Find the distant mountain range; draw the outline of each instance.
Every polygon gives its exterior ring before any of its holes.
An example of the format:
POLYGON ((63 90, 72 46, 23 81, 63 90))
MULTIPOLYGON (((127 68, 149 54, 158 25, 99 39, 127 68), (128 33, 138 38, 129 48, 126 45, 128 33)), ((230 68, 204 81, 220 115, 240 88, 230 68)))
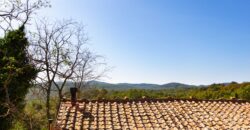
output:
POLYGON ((199 86, 190 85, 179 83, 169 83, 161 85, 157 84, 152 84, 142 83, 138 84, 126 83, 119 83, 115 84, 103 82, 96 81, 93 81, 89 82, 89 84, 91 87, 101 88, 109 90, 118 90, 135 89, 149 89, 156 90, 163 89, 180 88, 184 88, 197 87, 201 87, 199 86))
MULTIPOLYGON (((87 87, 90 88, 97 88, 111 90, 120 90, 137 89, 145 89, 156 90, 165 89, 182 88, 200 87, 206 87, 203 85, 204 86, 200 85, 200 86, 184 84, 180 83, 176 83, 174 82, 160 85, 158 84, 139 83, 111 83, 96 81, 89 81, 87 87)), ((65 88, 65 89, 69 89, 70 87, 74 87, 74 83, 72 82, 67 82, 65 88)), ((60 84, 62 83, 60 82, 56 82, 60 84)))
MULTIPOLYGON (((185 88, 193 88, 198 87, 196 88, 203 87, 207 87, 210 85, 191 85, 180 83, 173 82, 160 85, 158 84, 139 83, 110 83, 98 81, 91 81, 87 83, 86 88, 95 88, 111 90, 120 90, 137 89, 142 89, 155 90, 168 89, 185 88)), ((64 89, 66 91, 70 90, 69 89, 69 88, 74 87, 74 83, 72 82, 66 82, 64 89)), ((226 86, 231 83, 219 83, 226 86)), ((57 82, 59 85, 63 83, 61 82, 57 82)), ((230 82, 233 83, 235 82, 230 82)), ((53 87, 55 87, 54 85, 53 87)))

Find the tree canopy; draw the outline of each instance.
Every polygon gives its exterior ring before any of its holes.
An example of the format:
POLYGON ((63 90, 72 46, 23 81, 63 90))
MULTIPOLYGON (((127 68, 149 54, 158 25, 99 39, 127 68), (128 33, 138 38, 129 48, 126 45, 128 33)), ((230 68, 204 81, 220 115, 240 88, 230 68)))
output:
POLYGON ((4 37, 0 39, 0 96, 4 98, 0 98, 0 129, 6 129, 10 127, 12 120, 18 118, 18 115, 26 103, 24 103, 25 96, 28 92, 29 88, 32 86, 31 81, 36 77, 37 71, 34 67, 30 62, 28 57, 27 48, 29 44, 24 31, 24 25, 17 30, 8 32, 4 37))

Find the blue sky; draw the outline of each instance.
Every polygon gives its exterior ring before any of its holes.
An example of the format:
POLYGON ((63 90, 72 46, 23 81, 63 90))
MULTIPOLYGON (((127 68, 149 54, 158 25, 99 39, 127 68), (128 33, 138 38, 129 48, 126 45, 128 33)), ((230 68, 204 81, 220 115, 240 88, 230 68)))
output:
POLYGON ((99 54, 105 56, 109 66, 114 66, 113 70, 108 73, 109 78, 105 78, 102 80, 113 83, 125 82, 132 83, 156 83, 161 84, 171 82, 178 82, 192 84, 206 84, 236 81, 238 82, 249 81, 250 75, 250 1, 246 0, 234 1, 236 0, 73 0, 52 0, 52 8, 42 10, 39 15, 49 17, 52 19, 67 19, 72 18, 86 25, 86 31, 90 39, 89 43, 92 49, 99 54))

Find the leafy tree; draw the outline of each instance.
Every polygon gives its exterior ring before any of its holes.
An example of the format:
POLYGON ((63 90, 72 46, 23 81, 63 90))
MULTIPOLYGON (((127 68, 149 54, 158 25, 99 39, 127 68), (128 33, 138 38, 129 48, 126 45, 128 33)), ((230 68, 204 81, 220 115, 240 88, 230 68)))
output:
POLYGON ((27 52, 28 41, 26 37, 25 38, 24 25, 17 30, 8 32, 5 37, 0 39, 0 94, 1 98, 0 99, 0 129, 8 129, 12 126, 11 122, 18 117, 21 112, 25 104, 24 100, 29 88, 31 87, 31 82, 36 76, 37 72, 33 65, 30 63, 27 52))
POLYGON ((243 88, 239 90, 239 94, 241 98, 246 100, 250 100, 250 85, 248 85, 243 88))

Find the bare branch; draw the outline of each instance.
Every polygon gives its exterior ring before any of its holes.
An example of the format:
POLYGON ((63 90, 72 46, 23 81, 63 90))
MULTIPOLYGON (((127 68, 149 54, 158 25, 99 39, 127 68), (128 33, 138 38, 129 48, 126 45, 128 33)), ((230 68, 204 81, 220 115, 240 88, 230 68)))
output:
POLYGON ((42 89, 46 90, 47 105, 47 116, 49 119, 50 111, 50 105, 49 101, 50 97, 50 92, 56 89, 58 93, 59 101, 63 96, 63 91, 65 87, 67 82, 71 81, 76 83, 78 87, 81 87, 83 83, 88 81, 97 79, 102 76, 95 71, 99 65, 105 65, 98 63, 100 57, 91 52, 86 44, 88 39, 84 31, 84 26, 81 25, 71 20, 57 21, 55 23, 51 23, 46 20, 42 20, 36 23, 36 31, 30 33, 30 40, 32 43, 29 50, 31 58, 34 64, 40 69, 39 78, 37 78, 37 84, 43 84, 42 89))
POLYGON ((31 18, 31 16, 35 14, 37 10, 38 10, 43 7, 50 7, 49 1, 45 0, 4 0, 2 1, 0 1, 0 31, 4 33, 5 34, 9 31, 17 28, 26 24, 31 18))

